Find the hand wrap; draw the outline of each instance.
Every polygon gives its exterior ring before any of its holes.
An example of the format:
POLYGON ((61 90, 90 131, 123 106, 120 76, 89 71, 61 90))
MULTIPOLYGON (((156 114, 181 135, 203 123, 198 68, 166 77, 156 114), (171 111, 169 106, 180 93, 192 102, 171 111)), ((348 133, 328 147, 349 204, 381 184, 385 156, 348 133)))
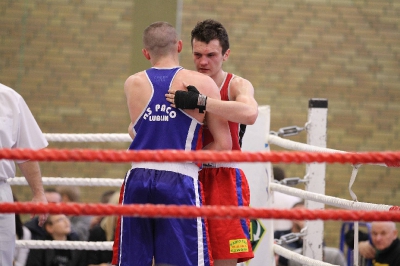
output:
POLYGON ((188 89, 187 93, 186 91, 179 90, 175 92, 174 102, 176 107, 182 109, 194 109, 198 108, 200 113, 204 113, 204 111, 206 108, 206 104, 207 96, 200 94, 196 87, 190 85, 186 88, 188 89))

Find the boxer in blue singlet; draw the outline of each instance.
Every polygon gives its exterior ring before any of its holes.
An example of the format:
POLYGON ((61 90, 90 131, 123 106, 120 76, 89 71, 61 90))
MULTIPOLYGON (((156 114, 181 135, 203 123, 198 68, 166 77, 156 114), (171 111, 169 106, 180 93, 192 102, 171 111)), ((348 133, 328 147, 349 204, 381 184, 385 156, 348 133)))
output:
MULTIPOLYGON (((189 82, 197 87, 210 97, 220 99, 219 91, 212 79, 196 72, 187 70, 179 66, 178 54, 182 48, 182 42, 178 41, 176 31, 170 24, 163 22, 157 22, 152 24, 145 30, 143 39, 144 45, 143 53, 154 67, 130 76, 125 83, 125 89, 131 121, 129 132, 133 140, 129 149, 134 150, 185 150, 190 151, 202 148, 202 122, 206 115, 196 110, 186 110, 171 108, 166 100, 165 95, 170 88, 185 89, 184 82, 189 82)), ((113 265, 128 266, 149 266, 153 263, 179 266, 196 265, 214 265, 209 252, 209 246, 205 220, 201 217, 188 219, 164 218, 139 218, 132 216, 123 216, 119 221, 114 242, 113 265)), ((202 206, 202 192, 198 177, 199 168, 194 162, 176 163, 164 163, 140 162, 133 163, 125 178, 120 197, 122 204, 167 204, 197 206, 202 206)), ((223 150, 231 149, 228 124, 225 120, 215 115, 207 115, 206 119, 209 129, 211 124, 214 141, 205 148, 223 150)))

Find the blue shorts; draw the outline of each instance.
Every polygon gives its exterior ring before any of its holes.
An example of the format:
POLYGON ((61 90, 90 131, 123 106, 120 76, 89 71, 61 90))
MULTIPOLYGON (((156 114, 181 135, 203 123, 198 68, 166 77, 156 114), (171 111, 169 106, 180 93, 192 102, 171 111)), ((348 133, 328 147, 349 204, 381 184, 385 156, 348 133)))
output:
MULTIPOLYGON (((208 238, 205 221, 201 218, 180 219, 174 218, 138 218, 131 216, 123 216, 119 224, 115 241, 118 241, 118 246, 114 253, 113 264, 124 266, 147 266, 152 265, 153 256, 156 264, 165 264, 177 266, 198 265, 212 265, 212 260, 208 248, 208 238)), ((165 204, 202 206, 202 198, 201 187, 197 177, 197 171, 191 176, 176 172, 141 168, 132 168, 127 174, 121 191, 123 205, 130 204, 165 204)))

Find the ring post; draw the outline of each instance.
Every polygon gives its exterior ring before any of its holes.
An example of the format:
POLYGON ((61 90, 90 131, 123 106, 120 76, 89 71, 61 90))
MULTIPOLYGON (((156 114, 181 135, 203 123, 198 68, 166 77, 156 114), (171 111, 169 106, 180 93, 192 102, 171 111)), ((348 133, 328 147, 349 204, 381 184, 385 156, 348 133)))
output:
MULTIPOLYGON (((309 106, 308 121, 310 123, 307 129, 307 143, 310 145, 326 148, 326 142, 328 99, 313 98, 309 100, 309 106)), ((303 255, 315 259, 322 261, 323 238, 324 232, 324 226, 323 221, 316 220, 314 221, 306 221, 305 225, 307 228, 307 232, 303 242, 303 255)), ((306 174, 308 182, 306 184, 306 189, 307 191, 325 195, 325 179, 326 163, 311 163, 306 165, 306 174)), ((306 200, 305 205, 307 209, 324 209, 324 204, 318 202, 306 200)))
MULTIPOLYGON (((241 266, 265 266, 263 265, 275 266, 274 262, 273 241, 273 228, 272 219, 252 219, 250 227, 250 237, 255 257, 248 262, 237 264, 241 266)), ((240 163, 239 166, 244 172, 247 177, 251 193, 250 194, 250 207, 263 208, 270 207, 268 198, 270 198, 268 185, 271 177, 272 168, 270 162, 262 163, 240 163)), ((259 113, 256 121, 252 126, 247 126, 245 136, 244 134, 242 150, 245 151, 269 151, 268 140, 266 141, 265 137, 269 133, 270 127, 270 106, 259 106, 259 113)))

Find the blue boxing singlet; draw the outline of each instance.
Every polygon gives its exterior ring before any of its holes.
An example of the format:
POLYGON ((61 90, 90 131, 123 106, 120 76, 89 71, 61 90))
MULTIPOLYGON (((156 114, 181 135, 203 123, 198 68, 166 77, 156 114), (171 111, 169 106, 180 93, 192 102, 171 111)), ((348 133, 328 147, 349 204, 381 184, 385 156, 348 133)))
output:
POLYGON ((177 67, 170 69, 163 69, 153 68, 146 70, 146 74, 152 86, 152 96, 147 106, 141 115, 135 123, 133 128, 136 135, 129 149, 134 150, 152 150, 161 149, 196 150, 202 148, 202 139, 201 132, 202 124, 179 109, 171 107, 169 102, 166 101, 165 96, 169 89, 176 74, 183 67, 177 67))

